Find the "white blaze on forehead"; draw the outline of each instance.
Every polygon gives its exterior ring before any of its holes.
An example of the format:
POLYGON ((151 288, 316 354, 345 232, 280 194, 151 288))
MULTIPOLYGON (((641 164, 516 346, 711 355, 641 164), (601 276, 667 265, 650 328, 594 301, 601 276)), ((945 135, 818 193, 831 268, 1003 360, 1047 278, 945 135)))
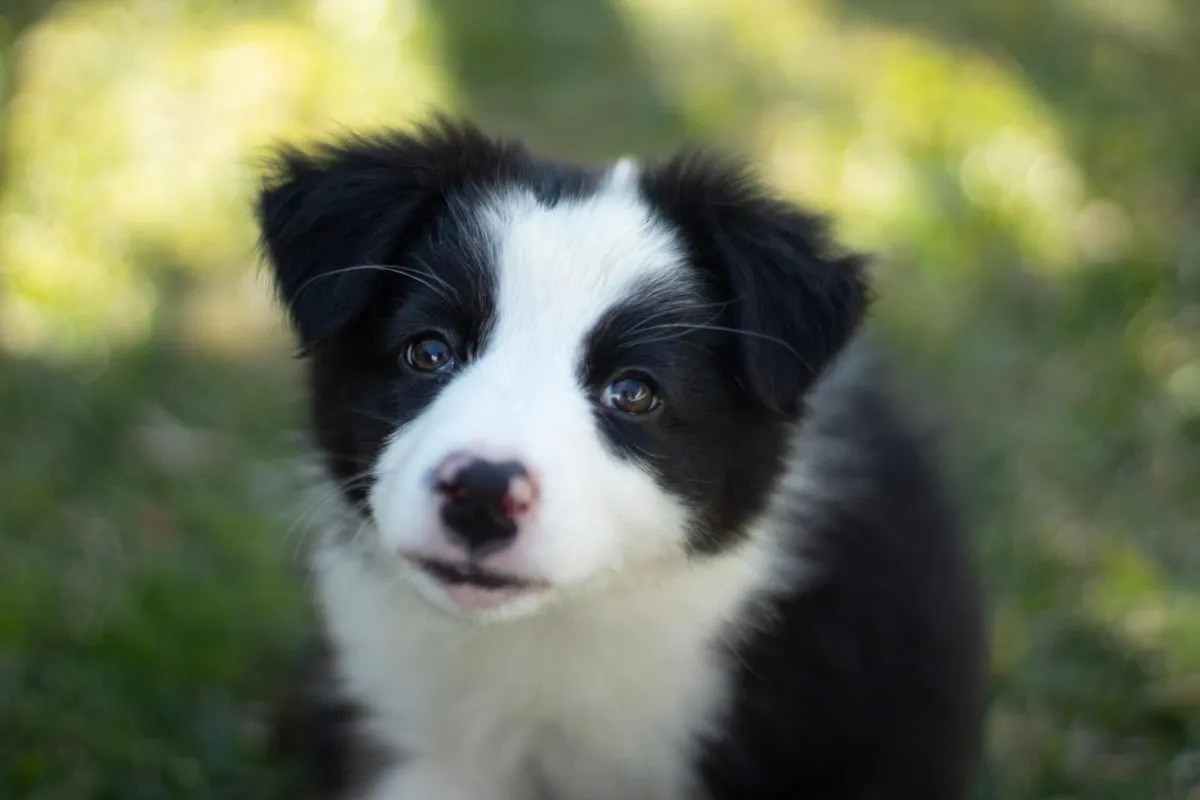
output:
POLYGON ((623 189, 636 190, 638 171, 636 163, 631 157, 624 157, 617 161, 608 172, 606 184, 609 189, 623 189))
POLYGON ((646 291, 659 287, 685 292, 690 286, 677 236, 653 214, 637 191, 634 165, 626 159, 609 172, 610 177, 595 194, 579 198, 565 198, 549 208, 528 191, 513 190, 497 196, 483 216, 482 223, 493 249, 497 285, 495 322, 488 348, 498 350, 514 343, 533 344, 540 358, 551 359, 560 367, 564 358, 577 363, 583 339, 607 310, 633 298, 644 299, 646 291))

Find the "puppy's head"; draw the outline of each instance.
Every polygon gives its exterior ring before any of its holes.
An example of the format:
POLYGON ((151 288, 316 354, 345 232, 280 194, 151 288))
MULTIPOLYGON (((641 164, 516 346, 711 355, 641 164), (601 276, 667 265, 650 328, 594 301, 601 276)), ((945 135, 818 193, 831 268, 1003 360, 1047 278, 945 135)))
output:
POLYGON ((858 261, 829 255, 817 221, 769 197, 738 168, 692 154, 643 170, 627 162, 591 171, 534 158, 515 143, 493 140, 467 125, 443 122, 418 131, 330 145, 314 153, 286 152, 259 200, 259 220, 276 284, 311 364, 313 425, 330 470, 370 524, 378 552, 441 609, 486 620, 530 614, 554 598, 642 564, 701 558, 735 546, 766 502, 788 458, 789 429, 801 416, 806 390, 853 333, 866 304, 858 261))

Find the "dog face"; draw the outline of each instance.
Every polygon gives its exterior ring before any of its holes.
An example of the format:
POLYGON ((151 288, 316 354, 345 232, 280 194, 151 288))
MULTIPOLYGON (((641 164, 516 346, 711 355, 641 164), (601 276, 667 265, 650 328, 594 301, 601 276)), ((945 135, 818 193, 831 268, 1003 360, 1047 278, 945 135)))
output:
POLYGON ((765 196, 741 171, 712 159, 688 155, 643 171, 624 161, 607 169, 587 170, 536 159, 515 143, 490 139, 468 125, 444 122, 416 132, 330 146, 312 155, 288 151, 259 199, 259 220, 276 283, 310 361, 314 432, 334 478, 370 522, 377 557, 404 574, 432 604, 463 617, 485 620, 519 617, 622 571, 710 556, 736 545, 767 501, 788 459, 789 429, 801 416, 805 391, 854 331, 866 303, 858 260, 828 256, 817 221, 765 196))

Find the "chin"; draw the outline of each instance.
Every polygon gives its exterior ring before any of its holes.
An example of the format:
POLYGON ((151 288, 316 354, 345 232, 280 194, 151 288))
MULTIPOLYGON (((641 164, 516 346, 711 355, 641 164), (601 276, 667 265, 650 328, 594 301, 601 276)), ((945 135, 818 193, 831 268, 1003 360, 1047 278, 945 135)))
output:
POLYGON ((983 699, 985 626, 971 554, 930 444, 893 397, 880 339, 868 332, 870 290, 865 258, 837 247, 820 218, 778 198, 744 166, 716 154, 693 151, 660 162, 575 165, 548 160, 464 122, 442 119, 418 129, 387 131, 282 152, 258 199, 258 219, 272 276, 306 362, 313 446, 340 510, 321 532, 311 556, 324 657, 304 724, 314 793, 339 800, 625 800, 820 798, 824 800, 966 800, 975 770, 983 699))

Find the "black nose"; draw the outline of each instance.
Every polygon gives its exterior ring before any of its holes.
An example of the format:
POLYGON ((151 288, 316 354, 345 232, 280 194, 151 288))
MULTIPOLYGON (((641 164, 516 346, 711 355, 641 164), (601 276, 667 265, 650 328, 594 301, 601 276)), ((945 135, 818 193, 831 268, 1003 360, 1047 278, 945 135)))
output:
POLYGON ((497 462, 475 459, 437 478, 436 489, 443 498, 441 513, 442 520, 449 530, 469 551, 474 558, 482 558, 507 546, 515 539, 517 532, 516 514, 522 510, 522 505, 515 496, 514 484, 527 480, 527 471, 523 465, 516 461, 497 462))

